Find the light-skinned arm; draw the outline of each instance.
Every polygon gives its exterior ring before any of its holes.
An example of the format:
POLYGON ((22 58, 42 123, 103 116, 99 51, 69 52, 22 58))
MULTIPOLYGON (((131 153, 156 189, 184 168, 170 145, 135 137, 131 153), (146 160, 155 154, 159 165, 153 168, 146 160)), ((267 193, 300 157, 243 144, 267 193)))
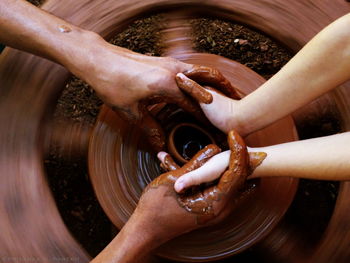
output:
MULTIPOLYGON (((238 101, 226 98, 214 92, 211 92, 214 98, 212 104, 201 104, 202 108, 209 119, 213 124, 226 133, 232 129, 236 130, 243 136, 247 135, 264 127, 284 117, 323 94, 329 91, 350 79, 350 13, 335 21, 319 33, 308 43, 275 75, 255 91, 238 101)), ((179 73, 182 78, 186 78, 183 74, 179 73)))
MULTIPOLYGON (((350 132, 340 134, 281 144, 266 147, 254 148, 248 148, 249 152, 264 152, 267 154, 264 160, 254 171, 247 179, 263 177, 294 177, 307 179, 326 180, 350 180, 350 153, 348 150, 350 146, 350 132)), ((227 167, 229 160, 230 151, 225 151, 213 157, 203 166, 191 172, 184 175, 177 180, 175 184, 175 190, 179 192, 185 188, 205 182, 210 182, 218 178, 227 167)))
MULTIPOLYGON (((213 103, 200 105, 211 122, 226 133, 233 128, 243 135, 247 135, 266 126, 287 115, 321 95, 331 90, 346 81, 350 78, 350 13, 335 21, 319 33, 304 47, 274 76, 255 91, 239 101, 229 99, 211 91, 213 95, 213 103)), ((267 157, 250 177, 279 176, 289 176, 313 179, 336 180, 350 180, 350 156, 347 150, 350 145, 350 133, 272 146, 259 149, 251 149, 251 151, 263 151, 267 153, 267 157)), ((227 152, 214 157, 202 168, 187 174, 177 180, 174 188, 179 191, 186 187, 214 180, 219 177, 228 164, 227 152)))

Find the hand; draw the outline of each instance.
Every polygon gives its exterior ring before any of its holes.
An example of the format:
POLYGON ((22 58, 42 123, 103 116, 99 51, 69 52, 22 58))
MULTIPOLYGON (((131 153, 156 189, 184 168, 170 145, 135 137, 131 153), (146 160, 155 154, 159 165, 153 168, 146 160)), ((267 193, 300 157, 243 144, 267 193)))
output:
POLYGON ((209 186, 201 187, 180 194, 176 194, 174 187, 175 181, 184 174, 200 167, 208 160, 221 151, 216 145, 209 145, 196 154, 187 164, 180 168, 172 160, 170 156, 163 153, 163 167, 171 171, 161 175, 149 184, 145 190, 132 217, 137 218, 143 222, 144 227, 152 230, 159 240, 166 241, 176 236, 206 225, 217 223, 232 211, 235 205, 234 198, 238 195, 243 186, 248 173, 249 161, 247 150, 243 141, 237 133, 233 131, 229 134, 229 143, 231 151, 230 164, 228 169, 223 175, 217 183, 209 186))
POLYGON ((149 184, 142 195, 138 204, 133 214, 114 240, 94 259, 92 263, 100 263, 112 261, 119 262, 136 262, 136 259, 141 259, 141 262, 145 262, 144 256, 149 255, 151 251, 167 241, 179 235, 201 227, 217 223, 233 211, 249 170, 249 159, 246 147, 241 137, 235 132, 231 131, 228 136, 228 140, 231 151, 229 168, 222 176, 218 182, 205 187, 198 187, 178 195, 174 189, 174 182, 184 174, 199 168, 221 151, 216 145, 209 145, 200 151, 187 163, 183 167, 179 168, 169 155, 163 152, 159 154, 162 160, 162 167, 170 171, 159 176, 149 184))
MULTIPOLYGON (((201 166, 186 173, 179 177, 175 178, 174 188, 176 192, 180 193, 189 188, 200 185, 204 183, 211 183, 220 177, 231 163, 234 161, 233 156, 231 151, 224 151, 226 152, 219 153, 214 156, 207 161, 201 166)), ((254 151, 248 153, 248 172, 247 177, 252 174, 257 167, 260 166, 267 156, 265 152, 254 151)), ((177 165, 171 158, 168 154, 162 152, 158 154, 158 158, 160 159, 163 169, 172 170, 177 169, 177 165)), ((232 149, 233 141, 234 140, 230 132, 228 140, 231 149, 232 149)))
MULTIPOLYGON (((125 49, 111 45, 102 39, 95 39, 91 50, 87 50, 86 54, 94 54, 88 63, 81 63, 78 58, 75 65, 74 63, 69 67, 78 76, 90 84, 104 102, 118 112, 124 119, 141 127, 155 150, 161 151, 165 143, 165 139, 162 129, 149 113, 147 109, 148 105, 161 102, 171 103, 176 104, 184 110, 198 119, 203 122, 207 121, 198 105, 178 88, 175 78, 176 74, 180 72, 184 72, 192 76, 196 79, 196 75, 200 74, 202 80, 211 83, 218 83, 218 85, 224 89, 230 84, 218 73, 214 74, 215 70, 207 67, 200 67, 184 63, 172 58, 151 57, 135 53, 125 49)), ((206 92, 198 99, 204 104, 212 102, 212 95, 206 92)), ((234 89, 228 89, 230 92, 234 89)))
POLYGON ((186 64, 171 58, 151 57, 135 53, 126 49, 109 44, 102 37, 95 33, 78 27, 24 1, 1 0, 0 5, 0 10, 5 10, 1 14, 2 21, 8 21, 8 23, 0 23, 0 42, 12 47, 49 59, 62 65, 75 75, 90 84, 106 104, 124 113, 128 120, 133 121, 141 119, 144 106, 140 101, 157 99, 161 97, 179 105, 189 112, 200 112, 200 108, 190 101, 178 88, 174 79, 177 73, 193 69, 192 65, 186 64))
POLYGON ((112 45, 95 35, 86 48, 83 59, 79 56, 69 63, 69 70, 92 86, 100 98, 120 115, 128 123, 135 124, 142 129, 154 150, 158 151, 162 150, 165 143, 165 138, 163 130, 160 126, 148 112, 147 105, 163 101, 177 104, 186 111, 191 113, 199 118, 202 114, 199 106, 182 93, 177 86, 175 79, 176 73, 192 69, 192 65, 183 63, 175 59, 170 58, 152 57, 135 53, 129 50, 112 45))
MULTIPOLYGON (((85 67, 79 68, 78 75, 89 83, 96 91, 103 101, 115 110, 127 121, 138 125, 143 131, 151 144, 156 151, 162 150, 165 143, 165 138, 163 130, 160 126, 148 112, 147 106, 156 103, 163 102, 176 104, 184 110, 198 119, 203 122, 207 121, 204 116, 202 111, 198 105, 178 88, 178 82, 175 78, 177 73, 182 72, 194 79, 199 80, 203 83, 208 83, 229 95, 238 98, 238 96, 227 80, 216 70, 211 68, 186 64, 172 58, 152 57, 138 54, 122 48, 111 45, 100 38, 93 46, 99 49, 89 52, 95 54, 92 59, 93 67, 85 67)), ((195 94, 195 98, 203 105, 212 102, 212 94, 205 92, 195 94)))
POLYGON ((198 70, 196 71, 192 70, 182 73, 177 74, 176 79, 177 83, 182 90, 198 101, 204 113, 211 123, 219 129, 226 133, 233 129, 237 131, 242 135, 246 135, 244 128, 240 120, 239 107, 239 101, 240 97, 233 86, 225 79, 221 73, 214 69, 211 69, 211 77, 205 76, 202 71, 198 70), (197 94, 210 94, 212 97, 212 103, 204 103, 199 99, 197 94), (199 83, 212 86, 205 86, 203 87, 196 83, 195 80, 199 83))
POLYGON ((240 120, 240 109, 238 100, 231 99, 221 94, 214 90, 208 90, 209 93, 212 94, 213 99, 212 103, 208 104, 200 103, 201 108, 206 116, 213 125, 222 131, 227 134, 230 130, 234 129, 238 132, 243 136, 248 135, 244 131, 243 126, 240 120))
POLYGON ((73 72, 92 86, 106 104, 124 112, 134 119, 140 119, 139 102, 147 99, 161 96, 171 99, 180 103, 184 100, 189 101, 177 87, 175 80, 176 73, 191 69, 192 65, 183 63, 175 59, 169 58, 153 57, 139 54, 123 48, 112 45, 107 42, 100 37, 96 37, 88 46, 86 53, 89 58, 81 58, 85 63, 78 61, 72 62, 70 68, 73 72))

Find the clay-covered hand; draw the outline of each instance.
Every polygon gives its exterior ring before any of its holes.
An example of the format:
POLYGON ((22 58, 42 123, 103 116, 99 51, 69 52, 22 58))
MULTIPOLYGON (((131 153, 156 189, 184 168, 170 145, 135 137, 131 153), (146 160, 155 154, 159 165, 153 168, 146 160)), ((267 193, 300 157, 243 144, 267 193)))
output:
POLYGON ((139 54, 126 49, 112 45, 101 38, 95 41, 95 52, 92 58, 93 64, 78 68, 74 73, 86 81, 94 88, 105 103, 113 108, 122 112, 131 120, 138 120, 142 118, 142 102, 155 101, 160 97, 170 100, 186 108, 191 107, 186 104, 194 104, 178 89, 175 79, 177 73, 192 69, 192 65, 184 63, 172 58, 164 57, 155 57, 139 54))
MULTIPOLYGON (((230 150, 223 152, 216 155, 209 160, 202 166, 183 175, 177 179, 174 185, 175 191, 180 193, 189 188, 200 185, 204 183, 210 183, 220 178, 223 173, 227 168, 232 161, 232 155, 230 150)), ((248 153, 249 157, 248 178, 249 178, 257 167, 262 164, 267 156, 266 152, 254 151, 248 153)), ((162 162, 162 167, 166 166, 167 159, 160 155, 159 154, 159 158, 162 162)))
MULTIPOLYGON (((145 262, 145 256, 153 250, 167 241, 179 235, 201 227, 217 223, 230 213, 234 208, 244 186, 246 178, 250 171, 251 160, 248 155, 247 149, 241 137, 236 132, 230 131, 228 138, 230 149, 230 166, 217 182, 206 186, 193 188, 189 191, 177 194, 174 189, 174 182, 184 174, 201 167, 217 155, 221 150, 215 145, 209 145, 197 153, 190 161, 180 168, 167 153, 160 153, 162 161, 162 167, 170 172, 162 174, 148 185, 141 197, 135 211, 119 233, 107 247, 94 259, 93 263, 100 263, 112 261, 119 262, 134 262, 140 258, 140 262, 145 262)), ((258 161, 253 163, 258 166, 258 161)))
MULTIPOLYGON (((230 83, 217 69, 209 67, 193 65, 189 70, 185 70, 180 74, 185 74, 193 79, 185 77, 181 82, 176 76, 176 82, 180 89, 182 89, 202 105, 211 105, 213 99, 213 95, 205 89, 200 86, 196 81, 204 85, 212 85, 212 90, 218 92, 218 90, 232 98, 238 99, 240 97, 233 86, 230 83)), ((143 119, 139 124, 147 135, 148 139, 155 150, 160 152, 165 144, 164 134, 162 129, 149 113, 147 109, 147 105, 158 102, 175 103, 188 113, 195 117, 199 121, 203 123, 208 124, 207 118, 204 117, 203 112, 200 108, 197 103, 185 96, 180 100, 175 97, 163 96, 154 96, 140 103, 139 112, 143 119)))
POLYGON ((208 186, 199 187, 183 193, 177 194, 174 189, 174 184, 177 179, 184 174, 200 167, 209 159, 220 152, 220 148, 215 145, 209 145, 197 153, 190 161, 180 168, 176 165, 168 154, 163 162, 163 166, 170 171, 161 175, 149 184, 145 190, 133 215, 143 221, 145 226, 156 232, 156 236, 164 242, 176 236, 203 226, 216 223, 221 220, 232 211, 235 204, 234 200, 234 196, 239 195, 240 191, 244 185, 248 171, 249 160, 246 146, 241 138, 236 132, 232 131, 229 135, 229 143, 231 151, 230 164, 228 169, 222 176, 218 182, 208 186))
MULTIPOLYGON (((125 120, 131 123, 137 124, 145 133, 151 144, 156 151, 162 150, 165 143, 164 134, 160 126, 149 113, 147 106, 161 102, 176 104, 184 110, 195 117, 200 120, 205 120, 203 113, 198 104, 180 90, 175 79, 177 73, 182 72, 192 73, 193 77, 200 73, 202 79, 209 83, 216 83, 220 87, 228 89, 229 83, 224 81, 221 74, 213 74, 216 70, 206 67, 201 67, 184 63, 172 58, 166 57, 155 57, 139 54, 123 48, 117 47, 108 43, 102 39, 94 41, 96 47, 92 60, 94 64, 78 68, 74 68, 73 72, 91 85, 103 101, 121 115, 125 120)), ((206 92, 207 96, 200 99, 203 104, 212 102, 212 95, 206 92)))
POLYGON ((209 74, 200 69, 204 69, 207 67, 201 67, 198 69, 191 70, 177 74, 176 79, 178 87, 195 99, 200 105, 204 113, 211 123, 219 129, 226 133, 233 129, 237 131, 242 135, 247 135, 243 127, 239 112, 239 102, 240 96, 237 91, 223 75, 218 71, 212 68, 209 74), (201 97, 211 95, 212 99, 212 103, 203 103, 201 97), (202 95, 198 96, 198 93, 202 95))

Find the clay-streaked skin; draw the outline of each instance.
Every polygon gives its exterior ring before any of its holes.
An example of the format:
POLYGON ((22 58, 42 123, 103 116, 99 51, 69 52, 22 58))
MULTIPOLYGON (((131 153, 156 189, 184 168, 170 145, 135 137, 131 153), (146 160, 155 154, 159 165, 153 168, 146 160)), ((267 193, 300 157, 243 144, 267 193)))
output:
POLYGON ((203 88, 193 80, 187 78, 183 78, 184 74, 179 74, 176 76, 176 80, 179 87, 180 88, 185 91, 197 100, 197 101, 201 103, 209 104, 211 103, 213 99, 211 94, 205 91, 205 89, 203 88))
POLYGON ((229 168, 216 184, 206 187, 203 191, 199 188, 192 189, 192 193, 176 194, 173 186, 176 179, 185 173, 200 167, 215 155, 222 151, 217 145, 209 145, 197 153, 190 161, 180 168, 169 155, 163 156, 162 167, 170 171, 161 175, 150 183, 143 193, 133 214, 117 236, 113 240, 92 262, 97 263, 109 262, 112 258, 114 262, 134 262, 136 257, 140 259, 140 262, 145 262, 145 256, 155 248, 174 237, 198 228, 220 222, 224 218, 234 209, 249 171, 251 164, 257 165, 262 162, 265 155, 261 153, 257 154, 248 154, 246 145, 237 132, 231 131, 228 136, 228 140, 231 152, 229 168))
MULTIPOLYGON (((138 107, 138 118, 135 118, 135 115, 129 112, 124 111, 120 109, 114 108, 128 122, 134 123, 140 127, 144 132, 153 149, 156 151, 164 150, 165 142, 165 137, 163 129, 148 111, 147 106, 161 102, 176 104, 185 111, 195 117, 199 121, 203 123, 208 122, 198 104, 190 102, 191 100, 181 98, 164 96, 154 96, 141 102, 138 107)), ((203 87, 195 82, 194 80, 203 85, 210 85, 216 89, 210 88, 234 99, 238 99, 240 98, 236 90, 226 78, 215 68, 194 65, 193 68, 177 75, 175 79, 179 88, 188 94, 200 103, 209 104, 211 103, 213 99, 211 94, 203 87)))
POLYGON ((72 31, 73 30, 69 27, 65 25, 61 25, 58 27, 60 32, 64 33, 68 33, 72 31))
MULTIPOLYGON (((0 42, 8 46, 43 57, 60 64, 66 68, 73 74, 85 81, 94 89, 99 97, 109 106, 116 111, 126 120, 141 127, 153 147, 157 151, 161 150, 165 144, 164 139, 164 134, 160 126, 155 122, 146 109, 150 102, 156 100, 176 104, 199 119, 206 120, 199 106, 181 92, 175 80, 175 74, 188 71, 194 74, 200 69, 203 78, 209 79, 221 76, 213 74, 216 70, 184 63, 169 57, 154 57, 138 54, 129 50, 109 44, 100 36, 94 32, 85 30, 67 22, 44 11, 23 0, 14 1, 10 0, 1 0, 0 5, 0 42)), ((207 102, 212 101, 211 94, 204 94, 207 102)))
POLYGON ((180 168, 179 164, 178 166, 177 164, 168 153, 164 158, 163 162, 160 164, 161 168, 162 168, 166 171, 174 171, 180 168))
MULTIPOLYGON (((212 103, 213 99, 212 94, 207 90, 213 90, 230 98, 235 99, 240 99, 240 96, 231 84, 217 69, 209 67, 194 65, 192 68, 176 75, 175 79, 177 84, 180 89, 195 99, 199 103, 208 104, 212 103), (210 87, 203 87, 197 83, 204 85, 210 85, 210 87)), ((203 123, 208 122, 198 104, 193 103, 189 100, 181 98, 173 98, 165 96, 154 96, 140 103, 138 108, 139 112, 137 115, 140 119, 135 119, 135 115, 130 113, 116 109, 124 119, 139 126, 144 132, 153 149, 156 151, 160 151, 164 149, 165 143, 165 138, 164 131, 154 118, 150 114, 147 109, 147 106, 153 104, 161 102, 172 103, 177 105, 203 123)))
MULTIPOLYGON (((172 164, 168 166, 164 164, 164 166, 171 171, 161 175, 155 179, 150 183, 148 187, 157 187, 160 185, 173 185, 177 179, 183 174, 191 171, 196 169, 200 167, 213 156, 221 152, 221 149, 217 146, 212 144, 208 145, 197 153, 192 159, 179 169, 174 170, 175 166, 175 162, 171 158, 170 156, 167 156, 167 162, 172 164)), ((146 191, 149 189, 147 187, 146 191)))
POLYGON ((263 152, 249 152, 249 175, 253 173, 256 168, 264 161, 267 156, 267 153, 263 152))
MULTIPOLYGON (((194 68, 186 71, 183 74, 187 77, 199 83, 203 83, 210 86, 214 87, 220 91, 225 95, 233 99, 240 99, 240 97, 236 90, 232 85, 218 70, 214 68, 210 68, 203 66, 195 66, 194 68)), ((181 82, 182 78, 179 78, 179 73, 176 78, 177 78, 177 83, 181 82)), ((192 93, 189 94, 196 98, 192 93)), ((202 102, 199 99, 198 102, 202 102)))
POLYGON ((184 174, 194 170, 200 167, 213 156, 221 152, 219 147, 212 144, 207 146, 196 154, 191 160, 182 167, 177 169, 177 164, 171 159, 170 155, 166 155, 162 163, 162 167, 170 171, 161 175, 151 182, 145 191, 146 192, 153 188, 156 188, 162 185, 169 187, 168 194, 174 196, 177 200, 180 206, 197 216, 197 224, 203 224, 216 217, 226 206, 228 201, 238 197, 239 193, 243 189, 244 183, 249 173, 259 165, 260 165, 266 156, 265 153, 248 154, 246 145, 237 132, 231 131, 228 135, 228 143, 231 151, 230 158, 230 163, 227 171, 225 171, 217 183, 213 185, 204 188, 200 187, 196 187, 177 195, 173 187, 176 180, 184 174))

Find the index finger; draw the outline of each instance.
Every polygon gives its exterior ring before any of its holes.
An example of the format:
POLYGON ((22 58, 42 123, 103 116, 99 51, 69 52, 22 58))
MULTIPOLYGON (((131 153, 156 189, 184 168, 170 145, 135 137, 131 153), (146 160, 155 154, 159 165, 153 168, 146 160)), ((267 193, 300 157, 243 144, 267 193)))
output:
POLYGON ((169 154, 165 152, 159 152, 157 155, 158 159, 161 161, 161 165, 160 165, 164 170, 168 171, 172 171, 176 170, 180 168, 177 164, 169 154))
POLYGON ((239 99, 241 98, 237 91, 235 87, 233 87, 229 81, 224 77, 220 71, 214 68, 203 66, 194 66, 193 68, 182 73, 185 75, 195 81, 202 84, 206 84, 215 88, 216 88, 224 94, 229 97, 233 99, 239 99))
POLYGON ((226 193, 233 192, 239 189, 244 183, 248 175, 249 167, 249 157, 246 145, 242 138, 236 131, 233 130, 228 133, 228 141, 229 147, 231 151, 229 166, 228 170, 223 174, 218 183, 217 187, 222 193, 226 193))

